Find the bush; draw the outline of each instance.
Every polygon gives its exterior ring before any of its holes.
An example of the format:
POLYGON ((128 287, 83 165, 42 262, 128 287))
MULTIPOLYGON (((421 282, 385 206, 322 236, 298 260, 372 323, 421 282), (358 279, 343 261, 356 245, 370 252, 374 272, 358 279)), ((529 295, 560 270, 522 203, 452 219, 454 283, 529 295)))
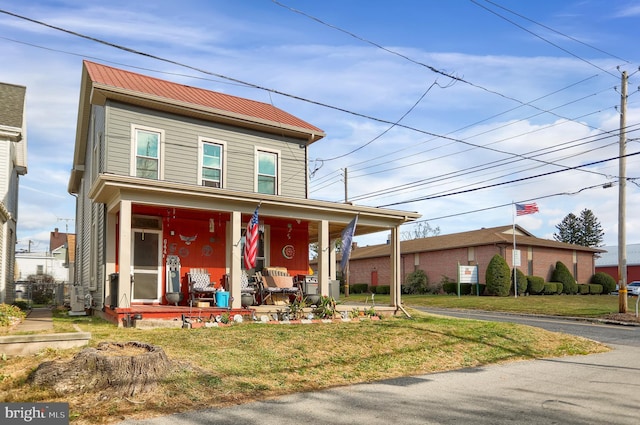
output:
POLYGON ((486 290, 489 295, 508 296, 509 294, 511 278, 510 277, 510 269, 504 258, 496 253, 490 261, 487 267, 486 274, 486 290))
POLYGON ((0 304, 0 326, 7 327, 14 323, 23 319, 27 316, 19 307, 12 305, 4 304, 0 304))
POLYGON ((428 287, 428 278, 426 274, 423 270, 419 269, 407 275, 405 285, 406 289, 406 293, 411 294, 423 294, 427 293, 428 287))
POLYGON ((19 308, 20 310, 25 311, 29 310, 29 304, 27 301, 21 300, 19 301, 14 301, 13 305, 19 308))
POLYGON ((380 285, 376 286, 371 286, 371 292, 377 294, 390 294, 390 285, 380 285))
MULTIPOLYGON (((526 276, 521 270, 517 269, 515 269, 515 274, 517 282, 518 291, 518 295, 523 295, 527 290, 528 285, 528 281, 526 276)), ((515 287, 514 286, 513 278, 514 274, 512 270, 511 277, 511 288, 515 287)))
POLYGON ((476 285, 474 283, 474 285, 467 283, 461 283, 460 286, 460 294, 463 295, 470 295, 472 290, 471 287, 476 285))
POLYGON ((589 284, 579 284, 578 287, 578 293, 581 294, 589 294, 589 284))
POLYGON ((472 284, 471 286, 471 290, 470 294, 473 295, 482 295, 485 293, 485 289, 486 285, 483 283, 479 283, 481 284, 472 284))
POLYGON ((445 282, 442 287, 444 292, 448 294, 457 294, 457 282, 445 282))
POLYGON ((354 284, 350 285, 349 290, 351 294, 359 294, 368 292, 369 286, 368 288, 368 284, 364 283, 360 283, 358 284, 354 284))
POLYGON ((576 294, 578 290, 576 281, 571 274, 568 268, 560 261, 558 261, 552 275, 551 281, 555 282, 559 282, 563 283, 563 292, 567 294, 576 294))
POLYGON ((558 287, 556 282, 545 282, 544 285, 543 293, 546 295, 550 295, 555 294, 557 293, 557 289, 558 287))
POLYGON ((592 294, 596 295, 598 294, 602 294, 603 288, 603 286, 599 284, 588 284, 589 288, 589 293, 592 294))
POLYGON ((560 282, 553 282, 555 283, 557 288, 556 290, 556 294, 563 294, 564 284, 560 282))
POLYGON ((537 276, 529 276, 527 277, 528 285, 528 291, 530 294, 535 295, 543 293, 544 289, 544 278, 537 276))
POLYGON ((598 272, 593 275, 588 283, 595 284, 599 284, 603 286, 602 294, 608 294, 612 292, 616 289, 616 283, 615 279, 608 274, 603 272, 598 272))

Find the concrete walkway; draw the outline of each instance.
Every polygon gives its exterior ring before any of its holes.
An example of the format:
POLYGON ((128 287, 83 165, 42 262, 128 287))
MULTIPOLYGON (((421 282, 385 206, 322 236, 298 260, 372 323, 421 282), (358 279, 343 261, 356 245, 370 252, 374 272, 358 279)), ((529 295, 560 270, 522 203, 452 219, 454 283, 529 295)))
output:
POLYGON ((91 337, 91 333, 87 332, 82 332, 54 333, 53 320, 53 311, 49 308, 36 308, 31 310, 25 320, 11 329, 8 336, 0 336, 0 354, 8 356, 29 355, 34 354, 46 349, 65 349, 83 347, 87 345, 91 337))
POLYGON ((30 332, 53 331, 53 316, 51 308, 43 307, 45 308, 35 308, 31 310, 26 318, 22 322, 12 329, 12 332, 30 332))

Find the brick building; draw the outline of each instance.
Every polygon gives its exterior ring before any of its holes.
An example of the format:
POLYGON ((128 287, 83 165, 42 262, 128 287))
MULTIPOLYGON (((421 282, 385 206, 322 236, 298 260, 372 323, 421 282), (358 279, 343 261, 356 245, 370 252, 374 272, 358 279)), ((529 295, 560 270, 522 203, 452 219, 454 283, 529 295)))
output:
MULTIPOLYGON (((486 268, 492 257, 496 254, 503 256, 511 268, 513 251, 513 226, 509 225, 453 234, 429 237, 401 242, 401 271, 403 283, 408 274, 420 268, 426 273, 431 283, 440 282, 445 276, 451 280, 457 280, 458 265, 478 265, 478 282, 484 284, 486 268)), ((587 283, 595 271, 595 254, 605 252, 600 249, 586 247, 538 238, 519 226, 515 226, 516 249, 521 259, 519 269, 526 275, 540 276, 549 281, 557 261, 563 262, 570 270, 578 283, 587 283)), ((375 246, 357 247, 352 250, 349 267, 349 280, 351 284, 364 283, 371 285, 388 285, 391 279, 389 258, 391 254, 391 245, 384 244, 375 246)))

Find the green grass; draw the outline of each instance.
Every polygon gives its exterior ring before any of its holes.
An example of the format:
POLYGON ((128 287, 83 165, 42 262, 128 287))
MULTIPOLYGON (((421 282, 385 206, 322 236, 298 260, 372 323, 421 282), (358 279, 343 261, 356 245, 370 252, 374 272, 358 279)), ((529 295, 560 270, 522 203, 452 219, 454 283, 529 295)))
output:
MULTIPOLYGON (((618 312, 619 306, 618 296, 610 295, 559 295, 543 296, 495 297, 467 295, 459 297, 452 295, 402 295, 402 301, 404 305, 418 307, 422 306, 426 307, 472 309, 518 313, 542 314, 560 316, 583 317, 597 317, 618 312)), ((371 302, 371 295, 361 294, 356 294, 342 299, 351 302, 371 302)), ((390 299, 388 295, 374 295, 376 305, 388 305, 390 299)), ((635 298, 628 300, 629 311, 635 311, 635 298)))
MULTIPOLYGON (((303 391, 310 391, 377 380, 519 360, 585 354, 606 351, 606 347, 593 341, 520 325, 467 320, 428 315, 409 309, 413 319, 398 317, 354 323, 299 325, 271 325, 246 323, 220 328, 142 330, 133 328, 118 328, 97 318, 54 316, 54 327, 65 330, 77 325, 81 330, 92 332, 91 347, 103 341, 116 342, 138 341, 160 346, 179 367, 151 393, 130 397, 92 392, 57 395, 47 388, 35 388, 26 383, 27 374, 42 362, 55 360, 68 361, 78 350, 55 351, 47 350, 36 356, 11 358, 0 362, 0 402, 69 402, 73 424, 97 424, 137 417, 146 417, 208 407, 219 407, 303 391)), ((429 304, 438 297, 415 297, 414 304, 421 300, 429 304)), ((381 296, 375 301, 382 304, 381 296)))

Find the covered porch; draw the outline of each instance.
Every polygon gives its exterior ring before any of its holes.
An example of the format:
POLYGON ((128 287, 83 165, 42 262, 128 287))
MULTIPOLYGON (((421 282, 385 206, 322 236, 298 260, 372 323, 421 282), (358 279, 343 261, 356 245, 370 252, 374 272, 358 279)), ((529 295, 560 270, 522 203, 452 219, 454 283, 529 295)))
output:
POLYGON ((166 311, 194 307, 186 303, 190 297, 187 274, 193 269, 206 270, 213 286, 228 293, 228 304, 223 306, 205 305, 201 308, 221 308, 241 314, 249 313, 242 305, 242 280, 265 267, 283 267, 292 276, 309 275, 309 243, 318 243, 317 291, 320 295, 330 296, 330 283, 336 279, 334 242, 352 219, 358 215, 357 235, 389 231, 391 244, 390 267, 393 273, 390 307, 398 307, 400 303, 400 225, 420 217, 415 213, 296 198, 241 192, 161 181, 105 174, 98 177, 88 196, 94 201, 105 205, 104 244, 104 274, 97 274, 96 306, 107 314, 129 314, 144 305, 148 316, 152 314, 150 308, 166 311), (244 234, 248 221, 258 205, 261 237, 256 269, 244 270, 242 262, 244 234), (171 288, 167 262, 168 256, 179 257, 178 282, 182 296, 176 305, 165 297, 171 288), (113 286, 113 275, 118 275, 118 284, 113 286))

